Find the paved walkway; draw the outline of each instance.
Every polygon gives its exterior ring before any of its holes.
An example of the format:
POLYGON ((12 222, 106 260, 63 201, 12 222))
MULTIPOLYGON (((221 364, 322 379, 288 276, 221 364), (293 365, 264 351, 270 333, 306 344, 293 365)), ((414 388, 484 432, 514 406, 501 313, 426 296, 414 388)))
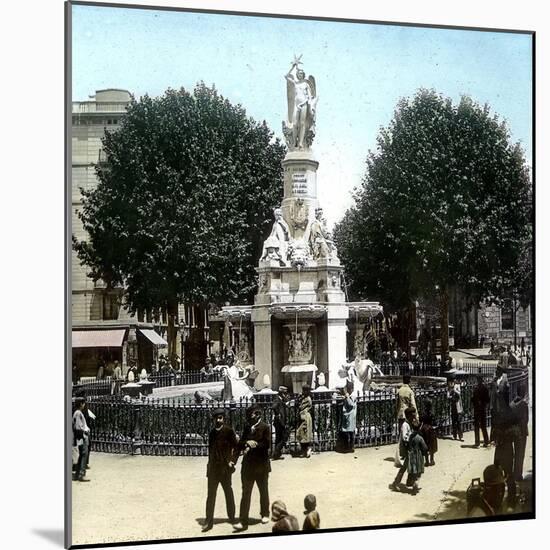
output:
POLYGON ((493 359, 486 359, 490 354, 490 349, 487 347, 483 348, 477 348, 457 349, 450 352, 451 356, 456 359, 461 358, 466 361, 486 361, 489 363, 497 363, 497 361, 493 359))
MULTIPOLYGON (((494 448, 472 448, 473 435, 470 431, 463 443, 447 439, 440 440, 435 466, 427 468, 419 484, 422 490, 416 495, 391 492, 387 487, 397 473, 393 463, 395 445, 376 448, 359 449, 353 454, 343 455, 331 452, 316 454, 310 459, 289 458, 271 463, 273 469, 270 479, 270 500, 284 500, 290 512, 303 521, 303 497, 310 492, 316 495, 322 528, 337 528, 380 525, 462 518, 466 515, 465 492, 472 478, 481 477, 484 467, 492 462, 494 448)), ((133 456, 96 453, 91 458, 92 467, 88 472, 91 483, 73 483, 73 544, 81 544, 227 535, 233 534, 231 526, 224 520, 226 514, 223 493, 220 486, 216 506, 214 529, 203 536, 199 522, 203 520, 206 495, 206 457, 167 457, 133 456)), ((259 524, 259 496, 254 489, 250 516, 258 521, 249 527, 248 533, 271 532, 271 524, 259 524)), ((232 477, 238 509, 241 494, 239 474, 232 477)), ((530 473, 532 457, 530 439, 523 472, 530 473)), ((522 489, 528 490, 528 481, 522 489)))

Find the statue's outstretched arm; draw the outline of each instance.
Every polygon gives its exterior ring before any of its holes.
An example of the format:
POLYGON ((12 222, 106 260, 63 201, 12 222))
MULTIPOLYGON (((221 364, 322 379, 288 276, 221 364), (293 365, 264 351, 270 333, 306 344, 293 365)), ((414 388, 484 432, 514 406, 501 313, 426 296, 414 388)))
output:
POLYGON ((285 76, 285 78, 293 83, 295 82, 295 81, 294 77, 292 73, 293 69, 298 65, 294 62, 293 62, 289 71, 285 76))

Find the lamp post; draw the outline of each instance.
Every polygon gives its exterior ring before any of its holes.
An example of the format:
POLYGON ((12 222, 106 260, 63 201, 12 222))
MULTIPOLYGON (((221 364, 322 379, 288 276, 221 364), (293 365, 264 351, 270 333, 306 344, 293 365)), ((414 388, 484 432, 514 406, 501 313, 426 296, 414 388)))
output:
POLYGON ((516 316, 517 318, 516 300, 516 296, 517 295, 513 294, 512 304, 513 322, 513 335, 514 349, 514 353, 517 346, 517 321, 516 316))
POLYGON ((184 344, 188 337, 189 332, 189 328, 184 319, 182 318, 180 321, 181 357, 181 364, 182 370, 186 370, 185 357, 185 349, 184 344))

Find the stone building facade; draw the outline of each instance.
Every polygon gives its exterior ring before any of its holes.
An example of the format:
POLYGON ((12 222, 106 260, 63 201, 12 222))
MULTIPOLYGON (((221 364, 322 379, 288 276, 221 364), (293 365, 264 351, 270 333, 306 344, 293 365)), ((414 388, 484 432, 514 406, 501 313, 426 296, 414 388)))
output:
MULTIPOLYGON (((166 340, 167 320, 166 311, 146 312, 134 316, 122 305, 123 288, 110 289, 101 281, 93 282, 87 275, 87 267, 81 265, 74 249, 72 253, 71 292, 71 307, 73 338, 73 361, 79 376, 95 376, 100 361, 110 365, 117 359, 125 372, 130 363, 135 361, 139 368, 150 370, 153 364, 158 364, 158 356, 167 352, 166 340)), ((81 189, 92 190, 97 186, 96 165, 106 159, 102 146, 102 139, 106 131, 114 131, 118 129, 131 99, 130 91, 118 89, 97 90, 87 101, 75 101, 72 105, 72 118, 71 153, 72 157, 71 184, 72 199, 71 208, 72 234, 79 240, 86 239, 86 233, 77 213, 82 205, 81 189)), ((202 367, 209 348, 209 317, 207 308, 189 304, 179 304, 178 311, 176 353, 182 360, 184 367, 195 369, 202 367)))
MULTIPOLYGON (((86 235, 78 215, 82 202, 81 189, 90 190, 97 186, 95 167, 104 158, 101 141, 106 130, 116 130, 125 112, 130 99, 129 91, 109 89, 99 91, 87 101, 73 102, 72 109, 72 171, 71 175, 72 193, 71 213, 73 235, 79 240, 85 239, 86 235)), ((72 317, 73 325, 87 325, 105 321, 129 321, 131 317, 120 305, 120 290, 107 290, 101 281, 94 283, 87 275, 86 267, 81 265, 74 249, 72 255, 72 317)))
MULTIPOLYGON (((99 363, 105 363, 108 367, 118 360, 124 372, 132 361, 149 369, 156 362, 166 343, 159 333, 163 333, 162 319, 158 320, 157 327, 154 322, 141 322, 122 305, 122 288, 109 289, 102 281, 93 282, 87 275, 87 268, 81 264, 73 249, 71 269, 71 307, 73 338, 72 358, 77 377, 95 376, 99 363)), ((102 147, 102 140, 106 130, 114 131, 119 127, 131 98, 128 90, 106 89, 98 91, 86 101, 77 101, 72 103, 72 124, 71 147, 72 162, 71 177, 71 210, 72 234, 79 240, 86 239, 86 234, 78 215, 82 202, 82 190, 92 190, 97 186, 96 165, 106 159, 102 147)))
POLYGON ((504 344, 512 344, 520 345, 523 338, 526 345, 532 344, 532 328, 531 307, 524 308, 510 301, 501 306, 491 305, 483 305, 477 310, 479 338, 483 336, 487 345, 492 338, 497 342, 504 344))

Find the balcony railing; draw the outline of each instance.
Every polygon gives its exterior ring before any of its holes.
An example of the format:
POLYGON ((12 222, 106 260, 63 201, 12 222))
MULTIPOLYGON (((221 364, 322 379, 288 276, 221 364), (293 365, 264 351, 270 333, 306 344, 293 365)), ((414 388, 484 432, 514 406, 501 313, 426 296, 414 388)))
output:
POLYGON ((72 102, 72 114, 98 113, 125 113, 128 105, 126 102, 98 102, 93 101, 89 102, 72 102))

